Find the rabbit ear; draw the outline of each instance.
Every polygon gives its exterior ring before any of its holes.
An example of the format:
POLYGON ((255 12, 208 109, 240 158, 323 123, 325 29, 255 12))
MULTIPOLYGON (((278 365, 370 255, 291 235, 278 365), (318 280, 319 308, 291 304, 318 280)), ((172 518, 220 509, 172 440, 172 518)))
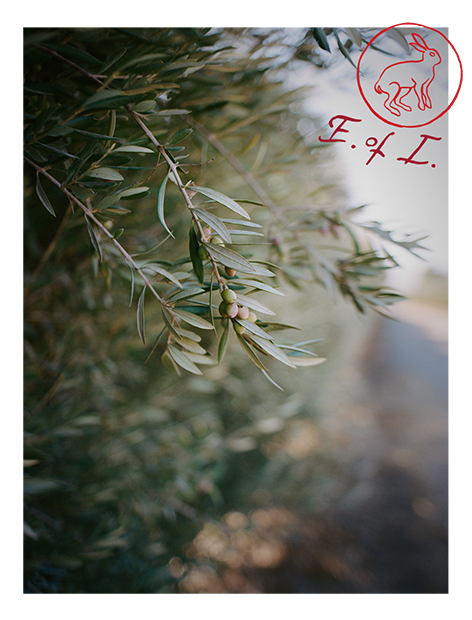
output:
POLYGON ((429 49, 426 43, 422 37, 420 35, 413 33, 412 36, 415 42, 416 43, 410 43, 410 45, 414 47, 417 51, 424 51, 428 49, 429 49))
POLYGON ((427 50, 420 46, 413 43, 410 43, 410 45, 418 51, 424 54, 424 52, 427 50))

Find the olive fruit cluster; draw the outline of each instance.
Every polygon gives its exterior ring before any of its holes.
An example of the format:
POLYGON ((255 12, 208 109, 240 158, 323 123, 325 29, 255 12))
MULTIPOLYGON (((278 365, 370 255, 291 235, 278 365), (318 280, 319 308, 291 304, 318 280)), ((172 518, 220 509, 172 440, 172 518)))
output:
MULTIPOLYGON (((221 292, 222 300, 219 306, 220 315, 225 318, 235 319, 237 318, 254 322, 257 320, 257 316, 245 306, 237 303, 237 295, 233 289, 226 288, 221 292)), ((244 334, 245 328, 238 323, 234 323, 234 328, 237 333, 244 334)))

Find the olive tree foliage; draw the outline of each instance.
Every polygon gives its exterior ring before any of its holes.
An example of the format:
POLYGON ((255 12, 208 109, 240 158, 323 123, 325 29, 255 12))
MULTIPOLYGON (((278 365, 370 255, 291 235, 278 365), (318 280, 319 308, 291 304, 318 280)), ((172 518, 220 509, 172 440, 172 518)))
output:
MULTIPOLYGON (((25 31, 24 65, 25 259, 25 447, 27 509, 25 530, 31 550, 30 591, 42 591, 42 579, 54 581, 61 570, 76 570, 84 560, 98 560, 123 549, 126 575, 145 570, 149 558, 127 554, 120 523, 140 520, 150 529, 150 545, 177 545, 186 540, 174 529, 175 515, 192 518, 199 493, 218 503, 221 455, 208 438, 222 432, 219 417, 176 416, 171 423, 159 408, 167 399, 164 372, 202 374, 206 366, 216 366, 231 353, 231 341, 239 343, 249 360, 278 388, 268 372, 273 359, 291 370, 321 363, 310 340, 281 340, 279 333, 297 328, 279 321, 266 298, 282 299, 286 285, 298 287, 321 286, 350 300, 361 313, 371 309, 388 316, 388 306, 401 296, 382 285, 382 273, 396 264, 381 244, 387 239, 414 253, 421 247, 415 237, 397 238, 378 223, 361 223, 361 206, 346 206, 338 186, 330 147, 316 140, 323 128, 303 112, 303 91, 285 88, 284 75, 306 62, 323 67, 336 53, 352 63, 350 50, 363 48, 374 30, 308 28, 302 32, 254 29, 29 29, 25 31), (110 409, 125 405, 130 390, 141 390, 143 402, 153 381, 162 381, 161 401, 153 415, 160 430, 152 442, 139 434, 143 423, 111 416, 110 409), (38 566, 46 563, 50 571, 38 574, 38 566), (304 133, 307 121, 317 130, 304 133), (105 519, 97 506, 108 506, 105 519), (136 490, 145 487, 145 501, 136 490)), ((91 571, 86 586, 92 590, 98 573, 91 571)))

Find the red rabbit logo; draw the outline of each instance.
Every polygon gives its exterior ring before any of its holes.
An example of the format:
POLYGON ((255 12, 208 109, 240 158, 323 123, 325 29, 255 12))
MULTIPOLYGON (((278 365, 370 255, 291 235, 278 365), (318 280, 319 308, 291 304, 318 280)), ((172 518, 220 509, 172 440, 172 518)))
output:
POLYGON ((432 109, 432 103, 428 92, 429 88, 435 77, 435 67, 442 62, 439 52, 433 48, 429 48, 423 38, 417 34, 411 34, 415 42, 409 44, 422 54, 421 59, 401 62, 393 64, 385 68, 374 87, 375 92, 379 94, 385 93, 387 97, 384 103, 384 107, 395 116, 401 116, 401 109, 408 112, 412 111, 412 107, 401 101, 414 89, 418 102, 418 110, 432 109), (422 69, 423 73, 420 79, 419 75, 414 77, 414 69, 422 69))

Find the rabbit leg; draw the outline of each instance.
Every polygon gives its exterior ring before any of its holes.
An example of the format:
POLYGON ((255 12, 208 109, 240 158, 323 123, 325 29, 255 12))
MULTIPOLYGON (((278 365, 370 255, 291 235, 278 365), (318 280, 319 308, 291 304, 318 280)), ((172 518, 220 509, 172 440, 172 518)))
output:
POLYGON ((422 84, 421 89, 421 94, 423 102, 426 108, 430 109, 432 108, 432 104, 431 100, 429 96, 429 86, 433 80, 433 78, 429 80, 428 80, 422 84))
POLYGON ((408 104, 402 102, 402 101, 411 91, 413 87, 405 87, 401 88, 395 99, 395 103, 400 107, 406 111, 411 113, 412 109, 408 104), (403 91, 407 91, 402 94, 400 93, 403 91))
POLYGON ((423 93, 421 89, 420 88, 420 92, 418 92, 418 85, 413 79, 414 86, 412 87, 416 95, 418 102, 418 106, 419 110, 423 111, 425 110, 425 106, 423 102, 423 93))
POLYGON ((401 110, 397 107, 397 103, 396 99, 401 91, 401 87, 397 82, 392 82, 383 87, 383 92, 388 94, 387 98, 384 103, 384 107, 391 113, 396 116, 401 116, 401 110))

